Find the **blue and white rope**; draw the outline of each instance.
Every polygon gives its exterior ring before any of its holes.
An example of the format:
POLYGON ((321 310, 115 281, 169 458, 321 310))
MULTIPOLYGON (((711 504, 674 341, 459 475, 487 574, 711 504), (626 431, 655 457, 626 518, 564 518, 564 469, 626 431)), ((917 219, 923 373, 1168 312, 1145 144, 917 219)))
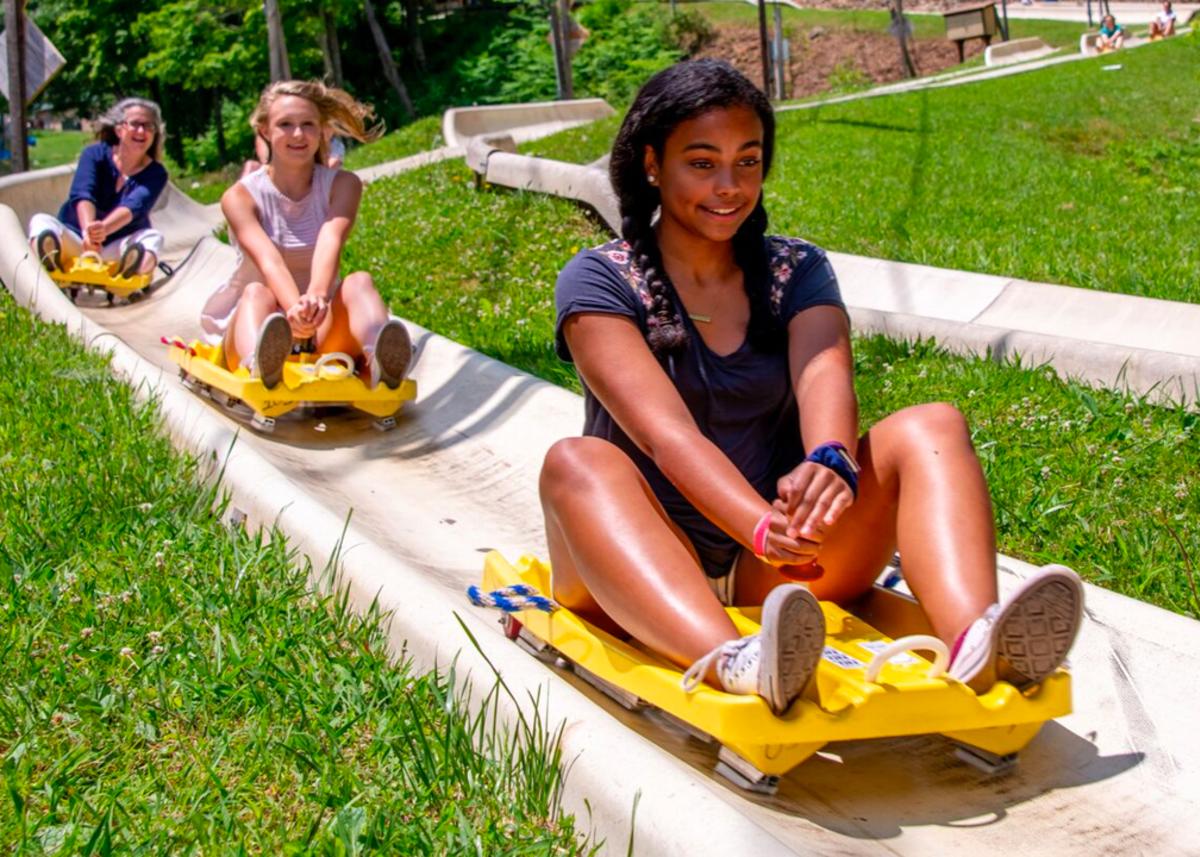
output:
POLYGON ((485 592, 478 586, 474 585, 467 587, 467 595, 474 606, 496 608, 508 613, 534 609, 550 613, 560 608, 553 600, 542 595, 533 587, 523 584, 516 584, 489 592, 485 592))

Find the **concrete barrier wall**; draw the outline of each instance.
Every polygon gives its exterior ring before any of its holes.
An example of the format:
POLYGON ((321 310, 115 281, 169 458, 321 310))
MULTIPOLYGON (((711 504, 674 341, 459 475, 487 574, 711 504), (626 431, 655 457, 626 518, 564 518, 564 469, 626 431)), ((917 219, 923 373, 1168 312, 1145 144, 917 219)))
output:
POLYGON ((519 142, 614 115, 615 110, 602 99, 594 98, 521 104, 476 106, 450 109, 443 114, 442 131, 446 144, 450 146, 465 146, 470 137, 511 131, 519 142))

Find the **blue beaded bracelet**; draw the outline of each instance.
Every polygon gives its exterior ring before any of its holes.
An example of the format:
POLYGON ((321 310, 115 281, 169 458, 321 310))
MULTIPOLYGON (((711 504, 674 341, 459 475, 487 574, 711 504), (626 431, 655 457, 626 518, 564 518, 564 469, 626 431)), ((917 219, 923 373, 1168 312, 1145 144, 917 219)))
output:
POLYGON ((833 470, 850 488, 856 499, 858 492, 858 475, 860 468, 843 444, 835 441, 821 444, 812 450, 804 460, 819 464, 833 470))

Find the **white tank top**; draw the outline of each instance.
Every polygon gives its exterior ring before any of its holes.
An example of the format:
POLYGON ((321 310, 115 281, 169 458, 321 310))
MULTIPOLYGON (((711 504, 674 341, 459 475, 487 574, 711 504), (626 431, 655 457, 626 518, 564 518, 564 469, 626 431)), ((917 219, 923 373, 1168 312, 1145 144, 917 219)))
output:
MULTIPOLYGON (((265 166, 240 179, 254 200, 262 228, 278 248, 301 294, 305 293, 310 281, 313 255, 318 234, 328 215, 332 185, 337 171, 316 164, 310 191, 302 200, 292 200, 279 191, 270 179, 265 166)), ((207 301, 201 313, 201 323, 205 339, 212 344, 220 343, 231 319, 245 286, 252 282, 266 282, 254 261, 243 253, 231 232, 230 239, 239 255, 239 265, 232 278, 217 288, 207 301)))
MULTIPOLYGON (((292 200, 276 188, 264 166, 242 178, 240 182, 250 194, 256 205, 259 221, 266 234, 278 248, 301 293, 306 291, 311 274, 312 259, 318 234, 328 216, 332 184, 337 171, 319 164, 314 169, 312 184, 308 194, 300 200, 292 200)), ((237 286, 264 279, 253 261, 240 250, 232 234, 231 241, 241 256, 239 268, 233 278, 237 286)))

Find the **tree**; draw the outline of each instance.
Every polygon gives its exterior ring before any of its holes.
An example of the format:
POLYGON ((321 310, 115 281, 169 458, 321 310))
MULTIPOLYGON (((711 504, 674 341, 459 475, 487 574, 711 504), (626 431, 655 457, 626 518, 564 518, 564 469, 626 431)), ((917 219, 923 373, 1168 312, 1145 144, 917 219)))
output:
POLYGON ((319 14, 321 21, 321 36, 320 40, 325 68, 325 76, 334 86, 343 87, 344 81, 338 37, 336 11, 330 8, 328 2, 320 2, 319 14))
POLYGON ((268 48, 270 63, 270 76, 272 81, 286 80, 292 77, 279 5, 279 0, 263 0, 264 14, 267 22, 268 48))
POLYGON ((419 0, 403 0, 406 39, 408 48, 412 52, 415 66, 419 71, 424 72, 427 67, 427 63, 424 45, 420 31, 420 7, 419 0))
POLYGON ((399 98, 407 115, 411 118, 415 118, 416 114, 414 107, 406 87, 398 72, 389 44, 376 16, 375 10, 371 0, 364 0, 364 9, 367 21, 378 52, 385 77, 399 98))
MULTIPOLYGON (((143 13, 133 25, 133 34, 142 38, 145 54, 136 69, 158 86, 186 94, 163 103, 164 112, 180 121, 180 130, 202 135, 211 127, 214 131, 218 158, 224 163, 230 158, 224 123, 224 104, 229 97, 236 102, 249 101, 262 85, 266 70, 259 5, 253 0, 215 4, 209 0, 168 0, 155 10, 143 13), (188 108, 180 112, 180 97, 188 108)), ((184 157, 179 139, 171 156, 181 162, 184 157)))
POLYGON ((897 38, 901 54, 902 63, 906 77, 913 78, 917 76, 917 70, 909 49, 908 40, 912 32, 911 24, 903 14, 903 0, 891 0, 889 7, 891 22, 889 30, 897 38))

